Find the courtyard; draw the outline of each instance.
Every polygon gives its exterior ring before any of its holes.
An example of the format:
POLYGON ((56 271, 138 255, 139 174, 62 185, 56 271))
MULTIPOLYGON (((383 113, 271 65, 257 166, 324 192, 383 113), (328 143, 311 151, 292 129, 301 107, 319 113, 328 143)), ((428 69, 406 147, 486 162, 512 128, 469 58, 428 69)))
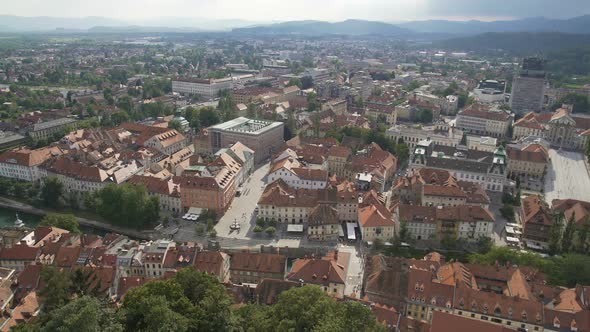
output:
POLYGON ((568 151, 550 149, 549 154, 551 161, 545 179, 544 193, 546 202, 551 205, 553 199, 575 199, 579 200, 590 201, 590 177, 584 161, 584 156, 580 153, 568 151))

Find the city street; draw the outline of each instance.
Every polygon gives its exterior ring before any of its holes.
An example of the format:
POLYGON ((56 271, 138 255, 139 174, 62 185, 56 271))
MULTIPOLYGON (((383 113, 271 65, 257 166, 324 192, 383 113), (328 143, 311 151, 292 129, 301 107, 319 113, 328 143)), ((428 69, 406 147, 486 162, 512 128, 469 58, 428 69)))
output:
POLYGON ((502 194, 498 193, 494 193, 488 192, 491 202, 489 209, 494 215, 495 217, 494 231, 492 235, 492 239, 496 246, 505 246, 506 244, 503 233, 505 226, 507 222, 505 218, 501 215, 500 210, 502 206, 502 194))
POLYGON ((356 293, 357 297, 360 295, 360 290, 362 286, 364 269, 364 261, 359 252, 355 246, 341 245, 337 248, 341 252, 345 252, 350 254, 350 259, 349 261, 346 279, 346 286, 344 294, 347 295, 351 295, 352 293, 356 293))
POLYGON ((257 203, 264 190, 265 184, 264 178, 268 173, 270 165, 265 164, 252 173, 242 186, 242 193, 240 197, 235 197, 230 207, 227 211, 221 218, 215 228, 218 237, 223 237, 239 239, 250 239, 254 235, 253 230, 256 218, 254 211, 257 203), (231 230, 230 227, 235 221, 241 226, 241 230, 231 230))
POLYGON ((550 206, 554 199, 568 199, 568 198, 586 201, 590 199, 590 178, 584 162, 584 157, 581 153, 550 149, 549 154, 551 161, 545 180, 545 200, 550 206))

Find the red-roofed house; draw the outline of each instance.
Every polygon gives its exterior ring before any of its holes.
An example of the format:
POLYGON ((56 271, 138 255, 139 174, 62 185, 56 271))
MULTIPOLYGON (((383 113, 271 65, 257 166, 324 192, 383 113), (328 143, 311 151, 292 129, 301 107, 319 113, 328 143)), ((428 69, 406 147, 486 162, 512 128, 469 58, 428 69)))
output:
POLYGON ((394 237, 398 228, 397 226, 397 222, 394 218, 393 214, 387 210, 384 206, 377 204, 372 204, 358 209, 358 221, 363 241, 374 241, 377 239, 384 241, 388 241, 394 237))
POLYGON ((343 298, 345 294, 346 279, 350 254, 336 251, 320 259, 310 258, 298 259, 294 261, 292 269, 286 280, 308 284, 317 285, 321 287, 324 292, 336 297, 343 298))

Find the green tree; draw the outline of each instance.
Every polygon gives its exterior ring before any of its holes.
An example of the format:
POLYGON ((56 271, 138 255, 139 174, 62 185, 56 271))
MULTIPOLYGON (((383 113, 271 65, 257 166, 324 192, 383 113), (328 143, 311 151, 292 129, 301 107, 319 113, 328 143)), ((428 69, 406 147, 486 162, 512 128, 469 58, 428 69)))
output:
POLYGON ((562 250, 563 221, 564 217, 563 213, 558 213, 553 216, 553 223, 550 230, 549 246, 549 250, 551 254, 556 255, 554 254, 559 254, 562 250))
POLYGON ((308 111, 312 112, 317 111, 318 111, 321 109, 321 105, 317 98, 317 94, 313 92, 311 93, 309 93, 307 97, 308 107, 308 111))
POLYGON ((156 196, 148 196, 146 188, 141 185, 137 185, 125 184, 121 185, 109 184, 98 192, 97 211, 104 218, 112 222, 126 227, 141 228, 146 228, 157 224, 159 220, 159 214, 160 210, 159 203, 159 198, 156 196))
POLYGON ((259 331, 263 332, 280 331, 333 331, 337 332, 352 331, 385 331, 384 327, 379 324, 368 307, 356 302, 339 302, 329 296, 317 286, 306 286, 291 289, 280 294, 278 302, 273 306, 248 305, 237 310, 238 324, 246 331, 259 331))
POLYGON ((204 108, 199 111, 199 123, 204 127, 209 127, 216 124, 220 122, 220 119, 218 114, 215 110, 215 109, 208 107, 204 108))
POLYGON ((422 123, 431 123, 433 120, 433 112, 429 109, 420 109, 416 112, 415 117, 415 121, 422 123))
POLYGON ((400 222, 400 226, 399 237, 400 241, 404 242, 408 242, 410 239, 410 235, 409 230, 407 226, 407 221, 403 220, 401 221, 400 222))
POLYGON ((63 194, 63 185, 60 180, 56 177, 47 177, 44 181, 41 191, 41 198, 45 206, 53 208, 58 208, 60 205, 60 199, 63 194))
POLYGON ((573 214, 571 218, 568 220, 564 230, 561 242, 562 244, 562 251, 564 252, 568 252, 573 251, 574 247, 574 237, 576 233, 576 229, 575 214, 573 214))
POLYGON ((273 236, 276 232, 276 228, 271 226, 270 226, 265 229, 265 233, 270 236, 273 236))
POLYGON ((225 287, 219 283, 216 278, 208 274, 199 272, 193 268, 188 268, 179 271, 174 278, 174 282, 180 285, 186 298, 196 307, 196 315, 194 324, 192 328, 198 331, 226 331, 231 325, 231 313, 230 311, 231 299, 227 296, 225 287))
POLYGON ((423 85, 422 82, 421 82, 414 80, 408 84, 407 88, 407 91, 412 91, 418 88, 423 85))
POLYGON ((304 90, 312 88, 314 84, 313 79, 311 76, 303 76, 301 79, 301 86, 300 88, 304 90))
POLYGON ((175 119, 168 123, 168 128, 177 130, 177 131, 182 133, 183 132, 182 127, 182 125, 180 121, 175 119))
POLYGON ((549 283, 556 285, 561 285, 569 288, 574 287, 579 284, 586 285, 590 282, 590 257, 586 255, 574 254, 566 254, 560 257, 552 259, 555 263, 554 268, 548 271, 549 273, 549 283))
POLYGON ((247 107, 247 117, 252 119, 257 117, 256 106, 254 103, 249 103, 247 107))
POLYGON ((588 217, 586 217, 582 222, 580 227, 577 232, 576 245, 575 250, 579 253, 587 253, 588 251, 588 243, 590 236, 590 221, 588 217))
POLYGON ((167 282, 161 281, 155 281, 149 283, 144 286, 132 289, 127 293, 121 309, 118 313, 121 321, 124 325, 126 331, 179 331, 177 332, 189 331, 189 318, 177 311, 186 311, 178 306, 187 305, 187 309, 190 305, 187 300, 182 294, 179 286, 171 284, 175 289, 169 289, 168 296, 162 291, 156 291, 156 287, 167 282), (175 301, 169 297, 173 295, 179 295, 178 300, 175 301))
POLYGON ((294 86, 299 86, 297 87, 302 88, 302 83, 300 79, 298 78, 291 78, 288 83, 287 86, 287 87, 294 86))
POLYGON ((113 319, 113 313, 102 305, 96 298, 88 296, 84 296, 74 300, 63 306, 52 311, 48 322, 39 330, 43 332, 62 331, 69 331, 92 332, 102 331, 107 332, 116 332, 123 331, 123 327, 120 323, 113 319))
POLYGON ((73 233, 80 233, 79 223, 76 217, 72 214, 48 214, 41 220, 40 226, 50 226, 60 228, 69 231, 73 233))
POLYGON ((254 227, 253 232, 256 233, 262 233, 264 230, 264 228, 260 226, 258 226, 258 225, 254 227))
POLYGON ((513 222, 515 219, 515 215, 514 207, 510 204, 504 204, 502 208, 500 208, 500 212, 502 216, 503 217, 510 222, 513 222))
POLYGON ((41 271, 41 279, 45 285, 39 292, 40 297, 44 300, 44 311, 49 312, 66 304, 70 298, 70 290, 72 286, 72 282, 68 274, 59 271, 56 267, 50 266, 44 266, 41 271))
POLYGON ((151 281, 144 285, 130 290, 126 295, 121 308, 118 314, 127 331, 228 331, 232 329, 232 324, 230 308, 231 301, 225 292, 224 288, 215 278, 204 273, 197 272, 193 267, 179 271, 172 279, 151 281))
POLYGON ((404 162, 404 161, 408 160, 410 154, 408 145, 404 143, 400 143, 395 145, 395 154, 400 162, 404 162))
POLYGON ((121 124, 122 123, 131 121, 130 120, 129 114, 125 111, 118 111, 120 112, 113 113, 110 117, 112 124, 116 126, 121 124))
POLYGON ((573 110, 577 113, 585 113, 590 112, 590 99, 587 95, 575 93, 570 93, 558 100, 552 107, 553 110, 559 108, 564 104, 573 105, 573 110))
POLYGON ((204 235, 205 231, 205 226, 202 224, 197 224, 195 227, 195 231, 198 236, 200 236, 204 235))
POLYGON ((130 112, 133 110, 133 99, 128 96, 123 96, 117 100, 117 107, 123 110, 123 111, 130 112))
POLYGON ((224 121, 228 121, 234 119, 236 116, 236 104, 231 94, 227 93, 228 94, 223 95, 220 99, 217 107, 221 115, 222 120, 224 121))
POLYGON ((477 249, 478 253, 483 254, 484 254, 492 250, 493 246, 493 240, 489 237, 482 237, 478 239, 477 244, 477 249))

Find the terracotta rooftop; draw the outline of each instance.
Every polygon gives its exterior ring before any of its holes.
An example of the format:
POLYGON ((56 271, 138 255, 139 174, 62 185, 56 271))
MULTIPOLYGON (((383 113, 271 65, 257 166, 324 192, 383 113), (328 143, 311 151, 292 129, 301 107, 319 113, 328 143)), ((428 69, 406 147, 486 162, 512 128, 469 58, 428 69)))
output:
POLYGON ((392 218, 391 213, 381 205, 372 205, 360 208, 359 208, 358 212, 359 220, 361 227, 384 227, 395 226, 395 222, 392 218))
POLYGON ((286 256, 274 254, 256 253, 241 252, 235 253, 231 256, 230 270, 252 271, 262 273, 284 273, 286 269, 286 256))

